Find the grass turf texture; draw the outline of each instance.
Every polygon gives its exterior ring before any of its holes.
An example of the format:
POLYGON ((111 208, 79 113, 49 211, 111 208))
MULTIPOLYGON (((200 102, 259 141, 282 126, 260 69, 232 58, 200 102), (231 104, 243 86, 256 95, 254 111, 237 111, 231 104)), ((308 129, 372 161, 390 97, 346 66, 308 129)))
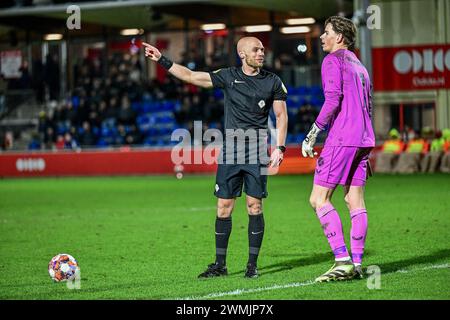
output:
MULTIPOLYGON (((378 265, 381 270, 381 289, 369 290, 365 280, 291 287, 282 287, 294 283, 307 283, 331 267, 333 259, 317 219, 308 203, 313 176, 269 176, 269 197, 264 203, 266 231, 259 261, 260 279, 243 279, 248 252, 247 228, 248 220, 243 197, 238 199, 233 216, 233 228, 230 240, 227 263, 230 275, 223 278, 198 280, 197 276, 215 258, 214 229, 216 199, 213 195, 214 176, 189 176, 179 180, 172 177, 155 176, 147 177, 31 179, 0 179, 0 299, 167 299, 191 297, 205 297, 209 294, 244 289, 240 294, 219 296, 218 299, 450 299, 450 293, 450 218, 449 202, 450 180, 448 175, 377 176, 370 179, 365 191, 369 218, 369 228, 364 265, 378 265), (69 253, 77 259, 81 268, 81 290, 69 290, 64 283, 53 283, 48 276, 47 267, 49 260, 58 253, 69 253)), ((341 213, 348 246, 350 219, 343 200, 342 188, 338 188, 333 197, 336 209, 341 213)))

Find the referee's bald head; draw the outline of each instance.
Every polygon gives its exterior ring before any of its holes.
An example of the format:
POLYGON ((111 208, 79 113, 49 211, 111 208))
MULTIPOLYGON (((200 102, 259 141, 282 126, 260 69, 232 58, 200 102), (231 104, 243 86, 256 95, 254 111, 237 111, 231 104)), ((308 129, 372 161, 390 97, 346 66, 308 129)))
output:
POLYGON ((238 41, 237 46, 237 52, 241 59, 244 58, 241 53, 246 53, 251 50, 251 48, 255 46, 258 47, 263 47, 262 43, 261 42, 258 38, 254 37, 243 37, 238 41))

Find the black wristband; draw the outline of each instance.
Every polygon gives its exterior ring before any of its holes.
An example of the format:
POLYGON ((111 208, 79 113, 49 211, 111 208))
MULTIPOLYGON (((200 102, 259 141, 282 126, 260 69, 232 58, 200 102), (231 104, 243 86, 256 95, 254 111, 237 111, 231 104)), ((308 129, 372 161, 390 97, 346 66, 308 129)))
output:
POLYGON ((278 149, 283 153, 285 153, 286 149, 286 147, 284 146, 277 146, 277 150, 278 149))
POLYGON ((161 66, 167 70, 168 70, 172 67, 173 63, 171 60, 162 55, 160 59, 159 58, 158 62, 161 66))

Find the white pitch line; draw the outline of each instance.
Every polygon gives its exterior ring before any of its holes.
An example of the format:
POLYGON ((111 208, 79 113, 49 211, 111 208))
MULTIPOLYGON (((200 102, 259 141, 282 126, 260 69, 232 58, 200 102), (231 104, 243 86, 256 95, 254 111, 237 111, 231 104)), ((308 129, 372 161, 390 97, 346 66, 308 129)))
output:
MULTIPOLYGON (((238 289, 231 291, 212 293, 202 296, 190 296, 182 298, 176 298, 173 300, 202 300, 214 298, 218 298, 228 296, 240 295, 244 294, 275 290, 282 289, 297 287, 301 287, 318 284, 312 280, 307 281, 299 283, 300 282, 291 283, 283 285, 275 285, 267 287, 263 287, 247 289, 238 289)), ((421 268, 407 270, 403 269, 396 271, 398 273, 408 273, 433 269, 439 269, 450 268, 450 262, 445 264, 433 265, 421 268)))
POLYGON ((298 283, 292 283, 284 285, 275 285, 268 287, 264 287, 248 289, 237 289, 232 291, 215 293, 207 294, 209 295, 195 297, 195 296, 188 297, 175 299, 176 300, 202 300, 206 299, 224 297, 224 296, 237 295, 266 291, 296 287, 306 286, 316 284, 311 280, 306 282, 298 283))

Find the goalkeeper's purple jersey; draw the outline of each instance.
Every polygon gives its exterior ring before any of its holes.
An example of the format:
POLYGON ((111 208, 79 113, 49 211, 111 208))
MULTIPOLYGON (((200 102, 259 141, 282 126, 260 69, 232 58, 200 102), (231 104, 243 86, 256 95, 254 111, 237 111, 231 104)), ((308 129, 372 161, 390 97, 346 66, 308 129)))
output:
POLYGON ((318 127, 323 130, 328 126, 328 134, 324 146, 334 146, 375 147, 375 137, 371 121, 372 109, 371 83, 367 70, 362 64, 353 52, 345 49, 341 49, 331 53, 324 58, 321 71, 323 88, 325 100, 319 115, 315 122, 318 127))

